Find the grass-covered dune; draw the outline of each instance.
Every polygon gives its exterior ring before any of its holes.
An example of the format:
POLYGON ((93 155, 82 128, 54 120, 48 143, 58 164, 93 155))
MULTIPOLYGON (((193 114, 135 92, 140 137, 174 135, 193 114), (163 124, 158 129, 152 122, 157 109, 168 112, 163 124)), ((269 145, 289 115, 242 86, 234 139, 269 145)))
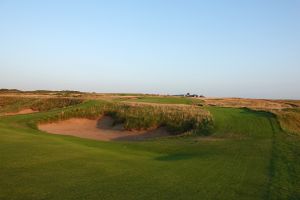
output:
POLYGON ((295 134, 299 134, 300 136, 300 109, 298 108, 294 108, 290 109, 286 109, 273 111, 277 116, 282 128, 286 131, 291 132, 295 134))
POLYGON ((200 99, 183 97, 167 96, 138 96, 140 97, 126 99, 128 100, 127 101, 133 102, 148 103, 167 104, 182 104, 191 105, 195 105, 203 103, 204 102, 200 99))
POLYGON ((55 97, 47 98, 38 98, 28 97, 8 96, 0 96, 0 115, 3 114, 10 112, 15 112, 19 111, 23 109, 29 108, 36 111, 45 111, 57 108, 62 108, 82 103, 84 99, 68 98, 59 98, 55 97))
POLYGON ((131 199, 296 199, 300 199, 300 141, 299 136, 285 133, 281 129, 275 115, 265 112, 252 111, 247 109, 208 107, 214 121, 211 136, 177 136, 140 142, 103 142, 77 138, 69 136, 53 135, 37 130, 35 124, 42 121, 62 119, 77 116, 91 117, 108 110, 124 120, 128 119, 132 116, 141 115, 139 108, 118 107, 118 109, 131 109, 132 113, 128 116, 121 112, 114 112, 113 107, 105 107, 97 105, 96 101, 90 101, 64 108, 58 108, 53 110, 25 115, 7 116, 0 117, 0 199, 131 199))

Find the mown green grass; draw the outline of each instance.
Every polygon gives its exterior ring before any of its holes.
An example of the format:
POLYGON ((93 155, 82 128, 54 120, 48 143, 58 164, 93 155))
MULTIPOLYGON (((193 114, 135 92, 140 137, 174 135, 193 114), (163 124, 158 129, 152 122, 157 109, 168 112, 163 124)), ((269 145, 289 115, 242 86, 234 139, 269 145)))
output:
POLYGON ((211 112, 215 122, 215 126, 214 135, 222 137, 223 136, 229 136, 245 138, 271 138, 274 133, 272 129, 270 129, 270 123, 275 124, 277 123, 276 119, 274 115, 270 113, 261 111, 253 111, 249 109, 245 108, 238 109, 234 108, 209 107, 208 110, 211 112))
POLYGON ((41 118, 47 118, 57 114, 61 110, 25 115, 5 117, 0 118, 0 199, 163 199, 299 199, 297 178, 299 174, 299 152, 297 140, 293 140, 293 145, 282 134, 274 116, 267 113, 259 113, 248 110, 240 109, 209 108, 215 119, 215 136, 223 138, 216 140, 203 140, 198 137, 178 137, 139 142, 101 142, 72 137, 47 134, 32 128, 32 123, 41 118))
POLYGON ((195 104, 199 104, 203 103, 203 101, 199 99, 190 98, 184 97, 169 97, 149 96, 142 96, 144 97, 139 97, 135 99, 130 99, 127 101, 136 102, 152 103, 165 104, 185 104, 190 105, 195 104))
MULTIPOLYGON (((246 137, 259 139, 259 141, 264 140, 269 140, 272 144, 268 143, 269 148, 271 148, 271 153, 269 169, 269 187, 267 195, 264 199, 300 199, 300 137, 296 134, 290 134, 287 132, 283 132, 277 120, 277 116, 271 113, 260 111, 252 111, 246 108, 242 109, 212 107, 208 108, 215 118, 215 135, 219 137, 224 137, 224 135, 234 137, 238 136, 242 138, 246 137), (269 122, 270 126, 266 126, 269 122)), ((289 118, 290 122, 288 123, 293 123, 292 118, 289 118)), ((278 116, 279 120, 282 120, 282 116, 278 116)))

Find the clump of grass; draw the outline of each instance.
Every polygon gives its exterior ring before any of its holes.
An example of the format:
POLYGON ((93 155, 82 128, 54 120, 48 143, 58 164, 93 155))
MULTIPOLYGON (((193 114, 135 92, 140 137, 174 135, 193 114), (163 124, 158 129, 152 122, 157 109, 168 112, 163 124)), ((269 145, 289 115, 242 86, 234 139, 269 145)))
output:
POLYGON ((206 135, 209 134, 212 126, 212 119, 209 112, 196 106, 194 107, 190 106, 186 107, 176 106, 148 105, 137 105, 99 101, 89 101, 78 106, 63 110, 58 115, 45 119, 44 122, 48 122, 67 119, 75 117, 80 118, 80 117, 94 119, 104 115, 107 115, 113 117, 117 123, 123 123, 126 130, 142 130, 155 128, 163 126, 167 127, 174 134, 180 133, 193 130, 192 131, 197 134, 202 134, 206 135))

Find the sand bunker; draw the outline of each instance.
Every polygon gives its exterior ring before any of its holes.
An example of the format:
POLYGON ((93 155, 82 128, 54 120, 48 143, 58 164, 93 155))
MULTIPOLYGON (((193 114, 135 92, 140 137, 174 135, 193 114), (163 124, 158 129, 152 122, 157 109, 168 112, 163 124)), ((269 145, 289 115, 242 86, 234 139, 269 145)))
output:
POLYGON ((103 118, 96 120, 85 119, 81 119, 75 118, 63 121, 52 123, 46 124, 42 124, 38 125, 38 128, 43 131, 54 134, 69 135, 84 138, 99 140, 105 141, 118 140, 132 140, 136 141, 148 139, 158 137, 168 136, 171 134, 164 128, 159 128, 154 130, 146 131, 128 131, 124 129, 122 124, 114 125, 114 120, 110 117, 103 117, 103 118))
POLYGON ((12 112, 3 114, 7 116, 13 115, 28 114, 38 112, 31 109, 24 109, 17 112, 12 112))

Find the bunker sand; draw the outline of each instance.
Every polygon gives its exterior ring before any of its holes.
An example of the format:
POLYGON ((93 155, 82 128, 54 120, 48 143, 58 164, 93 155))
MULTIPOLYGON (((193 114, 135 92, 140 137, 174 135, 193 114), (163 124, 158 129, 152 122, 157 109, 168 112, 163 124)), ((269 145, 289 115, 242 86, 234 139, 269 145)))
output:
POLYGON ((152 130, 142 131, 131 131, 125 130, 121 124, 114 125, 114 120, 109 117, 102 117, 104 118, 94 120, 88 119, 78 118, 74 118, 66 120, 53 123, 43 124, 39 124, 38 128, 43 131, 54 134, 75 136, 77 137, 97 140, 106 141, 111 141, 115 140, 116 141, 121 140, 138 141, 153 138, 166 136, 170 136, 170 134, 164 127, 152 130))
POLYGON ((3 115, 7 116, 16 115, 24 114, 28 114, 38 112, 31 109, 24 109, 22 110, 21 110, 17 112, 12 112, 6 113, 3 115))

